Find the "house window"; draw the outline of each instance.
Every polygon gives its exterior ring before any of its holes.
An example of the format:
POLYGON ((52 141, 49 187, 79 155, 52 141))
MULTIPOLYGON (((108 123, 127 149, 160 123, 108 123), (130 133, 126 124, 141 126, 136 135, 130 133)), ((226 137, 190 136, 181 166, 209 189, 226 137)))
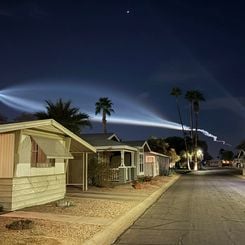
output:
POLYGON ((155 157, 153 156, 147 156, 146 158, 146 162, 149 163, 154 163, 155 157))
POLYGON ((31 142, 32 146, 31 151, 31 167, 42 168, 50 167, 54 167, 55 165, 55 159, 47 159, 46 155, 44 153, 35 141, 31 138, 31 142))
POLYGON ((144 172, 144 165, 143 158, 143 154, 140 154, 139 157, 139 172, 142 172, 140 173, 144 172))

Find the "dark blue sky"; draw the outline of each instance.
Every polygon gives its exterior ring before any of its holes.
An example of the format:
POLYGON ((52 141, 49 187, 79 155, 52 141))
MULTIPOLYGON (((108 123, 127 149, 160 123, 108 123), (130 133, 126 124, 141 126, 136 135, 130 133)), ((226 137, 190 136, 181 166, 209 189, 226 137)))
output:
MULTIPOLYGON (((245 7, 243 1, 181 1, 175 0, 163 1, 145 0, 133 1, 105 1, 101 0, 75 1, 8 1, 0 1, 0 89, 5 89, 11 86, 40 83, 47 88, 51 84, 65 84, 76 90, 76 84, 85 89, 88 84, 95 89, 96 95, 112 97, 120 93, 123 100, 135 101, 138 105, 153 111, 163 118, 174 122, 178 122, 174 99, 169 94, 172 86, 178 86, 184 90, 199 89, 204 95, 207 101, 201 104, 200 121, 200 127, 206 130, 233 145, 237 145, 245 136, 245 87, 244 83, 245 71, 245 19, 244 15, 245 7)), ((145 138, 152 135, 159 136, 179 135, 178 131, 148 127, 122 126, 111 124, 109 129, 118 133, 122 139, 145 138)), ((223 145, 212 142, 209 138, 203 137, 209 144, 211 153, 215 154, 223 145)), ((1 113, 11 118, 17 112, 7 107, 0 102, 1 113)), ((183 98, 181 102, 185 122, 188 126, 187 113, 187 104, 183 98)), ((51 96, 46 92, 42 98, 51 99, 64 95, 52 90, 51 96)), ((67 91, 65 97, 71 99, 75 102, 78 97, 67 91)), ((87 111, 86 103, 76 104, 83 111, 87 111)), ((130 102, 125 110, 131 111, 130 102)), ((101 128, 95 125, 94 131, 101 128)), ((91 91, 87 91, 87 96, 90 96, 91 91)), ((139 117, 135 112, 135 118, 139 117)))

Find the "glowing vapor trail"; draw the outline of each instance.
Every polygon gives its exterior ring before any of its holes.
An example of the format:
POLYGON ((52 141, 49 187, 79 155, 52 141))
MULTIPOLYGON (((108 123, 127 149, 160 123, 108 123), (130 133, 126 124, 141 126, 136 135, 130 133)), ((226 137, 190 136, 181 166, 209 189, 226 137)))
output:
POLYGON ((1 93, 1 90, 0 93, 0 101, 4 103, 4 104, 8 106, 22 111, 23 110, 30 112, 32 112, 36 110, 43 110, 43 107, 41 103, 38 103, 32 100, 25 99, 14 97, 16 96, 6 95, 1 93))
MULTIPOLYGON (((160 119, 159 122, 154 121, 150 121, 131 119, 119 117, 111 117, 110 119, 110 123, 124 124, 133 125, 143 126, 154 127, 166 128, 171 129, 178 130, 182 130, 182 128, 180 124, 176 123, 166 120, 160 119)), ((101 118, 97 117, 95 117, 91 119, 94 121, 99 122, 101 121, 101 118)), ((189 131, 190 129, 189 127, 185 126, 184 125, 185 130, 189 131)))
POLYGON ((223 144, 228 146, 232 146, 233 145, 229 144, 222 140, 218 140, 218 137, 214 135, 213 135, 207 131, 206 131, 202 129, 198 129, 198 131, 202 133, 204 135, 208 137, 214 138, 213 139, 213 141, 222 143, 223 144))
MULTIPOLYGON (((22 85, 5 89, 0 91, 0 101, 8 106, 22 111, 35 112, 44 110, 43 100, 50 98, 55 101, 59 98, 69 99, 71 97, 73 102, 78 105, 83 105, 82 110, 88 114, 92 119, 94 121, 102 121, 99 116, 94 117, 94 102, 103 94, 109 94, 109 98, 114 102, 114 108, 121 117, 118 117, 114 115, 110 118, 110 123, 134 125, 153 127, 166 128, 176 130, 182 130, 181 124, 163 119, 161 116, 154 112, 138 101, 129 97, 129 96, 113 90, 107 89, 98 86, 92 87, 94 86, 79 83, 65 82, 57 84, 47 81, 47 83, 43 82, 22 85)), ((202 129, 198 129, 199 132, 208 137, 211 137, 214 141, 226 144, 225 141, 220 140, 214 135, 202 129)), ((191 127, 184 126, 185 131, 189 131, 191 127)))
MULTIPOLYGON (((118 118, 112 117, 114 118, 110 118, 110 123, 124 124, 133 125, 143 126, 154 127, 166 128, 171 129, 178 130, 182 130, 182 126, 180 124, 176 123, 166 120, 161 119, 159 122, 147 121, 138 120, 125 118, 117 117, 118 118)), ((198 129, 198 131, 202 133, 204 135, 213 139, 213 141, 221 143, 228 146, 232 146, 231 145, 222 140, 218 140, 218 137, 214 135, 203 129, 198 129)), ((92 120, 97 122, 101 121, 101 118, 97 117, 93 117, 92 120)), ((184 125, 184 130, 189 131, 191 130, 191 128, 187 126, 184 125)))

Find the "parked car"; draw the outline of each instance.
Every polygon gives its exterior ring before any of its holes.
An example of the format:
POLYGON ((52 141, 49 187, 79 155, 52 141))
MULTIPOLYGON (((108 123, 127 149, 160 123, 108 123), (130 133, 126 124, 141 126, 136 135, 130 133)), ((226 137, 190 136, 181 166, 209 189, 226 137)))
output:
POLYGON ((222 160, 222 167, 232 166, 232 161, 226 160, 222 160))

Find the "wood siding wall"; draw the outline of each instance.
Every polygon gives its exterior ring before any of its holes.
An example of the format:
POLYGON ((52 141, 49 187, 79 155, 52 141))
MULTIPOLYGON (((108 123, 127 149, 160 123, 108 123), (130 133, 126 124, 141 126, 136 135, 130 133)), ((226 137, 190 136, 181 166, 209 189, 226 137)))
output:
POLYGON ((0 178, 9 178, 13 177, 14 156, 15 137, 14 133, 10 133, 12 134, 0 134, 0 178))
POLYGON ((66 181, 65 174, 58 175, 38 176, 27 177, 23 177, 15 178, 13 180, 12 201, 12 205, 11 210, 14 210, 22 208, 46 203, 64 198, 66 190, 66 181))
POLYGON ((0 204, 4 206, 2 207, 6 210, 11 210, 12 196, 12 179, 10 178, 0 178, 0 204))

